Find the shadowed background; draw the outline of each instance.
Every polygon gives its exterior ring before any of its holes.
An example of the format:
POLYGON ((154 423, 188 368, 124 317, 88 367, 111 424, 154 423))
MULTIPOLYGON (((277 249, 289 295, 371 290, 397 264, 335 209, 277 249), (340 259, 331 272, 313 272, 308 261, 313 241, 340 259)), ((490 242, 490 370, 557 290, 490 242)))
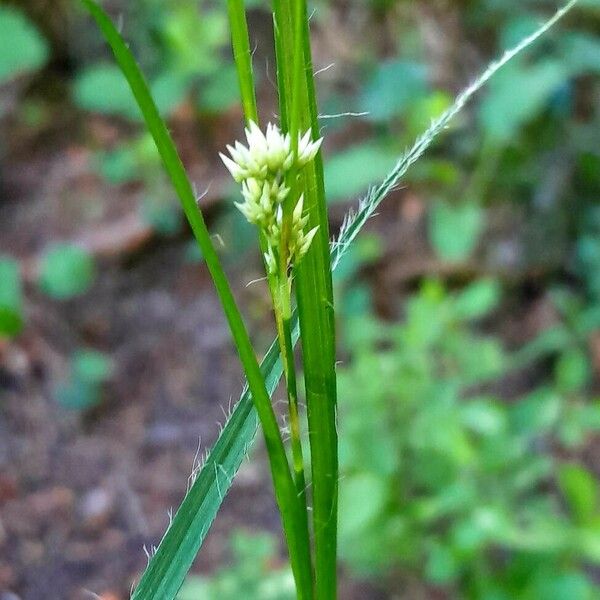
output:
MULTIPOLYGON (((600 352, 600 1, 584 0, 556 29, 500 72, 387 200, 341 264, 336 276, 339 347, 340 516, 341 598, 591 599, 599 594, 600 352)), ((206 269, 191 238, 130 93, 93 23, 74 1, 10 0, 0 5, 0 600, 125 599, 184 494, 191 473, 215 438, 242 386, 241 370, 206 269)), ((337 231, 348 208, 391 169, 399 155, 489 62, 535 29, 558 5, 548 0, 319 1, 311 16, 332 229, 337 231)), ((254 231, 232 205, 238 193, 217 155, 243 131, 224 3, 205 0, 103 1, 132 47, 179 147, 257 347, 266 349, 274 334, 254 231)), ((260 444, 242 469, 200 553, 180 599, 218 598, 285 599, 294 597, 264 454, 260 444)), ((247 1, 262 121, 276 120, 272 26, 266 1, 247 1)))

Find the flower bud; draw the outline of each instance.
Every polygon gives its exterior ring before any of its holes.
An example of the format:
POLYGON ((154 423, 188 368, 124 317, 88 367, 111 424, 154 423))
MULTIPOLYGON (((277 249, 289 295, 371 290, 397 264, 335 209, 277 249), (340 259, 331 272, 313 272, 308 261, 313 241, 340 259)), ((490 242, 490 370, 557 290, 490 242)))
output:
MULTIPOLYGON (((312 141, 310 129, 298 137, 298 146, 297 155, 292 151, 290 134, 283 134, 277 125, 268 123, 265 135, 254 122, 250 121, 245 131, 248 147, 236 141, 234 145, 227 146, 230 157, 220 153, 222 160, 236 182, 241 183, 241 191, 244 201, 234 204, 250 223, 257 225, 266 237, 269 245, 264 257, 269 272, 277 272, 277 263, 275 249, 279 249, 283 222, 283 209, 282 205, 289 195, 291 190, 286 184, 286 178, 293 167, 300 169, 315 158, 323 139, 312 141)), ((287 253, 289 266, 297 264, 306 253, 318 229, 318 226, 307 233, 303 232, 308 222, 308 216, 303 216, 304 196, 300 195, 291 218, 291 230, 287 253)))

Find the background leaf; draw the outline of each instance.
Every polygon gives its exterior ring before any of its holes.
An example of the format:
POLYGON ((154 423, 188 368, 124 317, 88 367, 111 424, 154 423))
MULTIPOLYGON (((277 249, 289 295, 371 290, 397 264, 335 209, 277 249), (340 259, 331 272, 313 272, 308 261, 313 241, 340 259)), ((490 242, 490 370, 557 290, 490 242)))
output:
POLYGON ((325 186, 328 202, 332 202, 351 199, 364 191, 371 185, 382 179, 393 167, 396 161, 396 155, 383 146, 370 143, 356 145, 334 155, 328 160, 325 166, 325 186))
MULTIPOLYGON (((142 115, 129 86, 119 67, 109 63, 104 63, 89 67, 80 74, 74 84, 74 93, 75 99, 79 106, 92 112, 117 116, 133 120, 142 120, 142 115)), ((153 80, 151 87, 153 96, 161 114, 169 114, 182 100, 187 90, 187 78, 178 72, 167 72, 153 80)))
POLYGON ((425 95, 428 89, 426 77, 426 70, 424 66, 416 63, 402 60, 393 60, 385 62, 378 67, 371 80, 367 85, 360 99, 360 110, 368 113, 367 119, 374 121, 385 121, 402 113, 417 100, 425 95))
POLYGON ((598 484, 593 475, 582 467, 574 465, 564 465, 560 470, 558 479, 561 490, 565 496, 570 508, 578 522, 583 525, 591 522, 598 517, 599 503, 599 495, 598 484))
POLYGON ((19 266, 18 262, 11 258, 0 255, 0 336, 7 336, 11 337, 19 333, 23 327, 22 304, 22 285, 19 266))
POLYGON ((438 256, 444 260, 455 261, 465 260, 474 252, 485 224, 484 213, 480 206, 474 203, 457 204, 455 205, 439 200, 432 205, 429 216, 429 234, 431 243, 438 256))
POLYGON ((95 276, 95 267, 93 259, 84 249, 68 244, 54 246, 47 250, 41 260, 39 278, 39 284, 42 290, 50 296, 60 300, 64 300, 85 293, 93 283, 95 276))
POLYGON ((0 85, 12 78, 37 69, 43 66, 48 59, 49 51, 46 41, 37 30, 20 11, 10 7, 2 6, 0 10, 0 85))
POLYGON ((559 61, 547 61, 534 65, 527 65, 520 61, 511 64, 492 81, 480 108, 480 116, 483 125, 488 134, 499 143, 508 141, 519 133, 520 128, 543 111, 547 106, 552 95, 565 80, 565 66, 559 61), (518 93, 525 89, 528 93, 518 93))

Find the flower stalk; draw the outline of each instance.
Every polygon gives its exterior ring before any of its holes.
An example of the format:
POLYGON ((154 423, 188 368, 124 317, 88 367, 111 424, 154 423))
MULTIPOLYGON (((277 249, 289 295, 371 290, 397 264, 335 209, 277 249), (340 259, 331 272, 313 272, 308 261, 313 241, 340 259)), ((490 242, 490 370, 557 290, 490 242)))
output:
POLYGON ((304 464, 300 434, 297 387, 290 322, 292 313, 292 291, 293 271, 306 254, 318 230, 318 225, 307 231, 308 216, 304 214, 304 194, 299 195, 288 218, 285 213, 284 205, 289 198, 293 188, 297 188, 301 170, 315 157, 322 143, 322 138, 312 142, 310 130, 293 138, 289 133, 284 135, 275 124, 269 123, 265 135, 252 119, 245 131, 248 147, 236 141, 234 146, 227 146, 230 157, 220 153, 221 158, 235 181, 241 184, 241 194, 244 200, 234 204, 250 223, 258 227, 260 236, 266 245, 263 257, 271 292, 287 387, 293 467, 299 497, 305 498, 304 464))
MULTIPOLYGON (((308 217, 304 212, 304 195, 300 190, 302 169, 315 159, 323 139, 312 140, 310 129, 301 135, 297 132, 283 134, 277 125, 269 123, 264 134, 253 118, 249 118, 245 132, 247 146, 239 142, 226 146, 230 156, 220 154, 222 161, 240 187, 243 200, 234 204, 247 220, 258 228, 260 244, 271 295, 286 385, 293 477, 301 518, 298 528, 305 537, 306 547, 310 546, 305 470, 301 436, 301 422, 298 404, 297 382, 292 337, 292 287, 294 271, 307 253, 318 230, 318 225, 307 230, 308 217)), ((310 585, 298 573, 298 552, 290 545, 290 556, 294 565, 299 597, 313 597, 312 559, 309 552, 301 566, 302 573, 310 575, 310 585)))

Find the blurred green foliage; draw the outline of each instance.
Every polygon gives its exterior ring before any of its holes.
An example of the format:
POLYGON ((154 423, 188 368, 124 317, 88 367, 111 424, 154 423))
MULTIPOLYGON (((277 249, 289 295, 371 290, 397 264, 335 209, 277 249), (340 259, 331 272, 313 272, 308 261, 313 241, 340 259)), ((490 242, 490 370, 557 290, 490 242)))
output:
POLYGON ((41 259, 40 265, 39 282, 40 288, 50 297, 60 300, 65 300, 85 293, 93 283, 95 276, 95 262, 88 252, 76 246, 69 244, 57 244, 47 249, 41 259))
MULTIPOLYGON (((589 600, 600 595, 582 565, 600 563, 600 530, 597 479, 573 458, 600 424, 599 404, 589 400, 593 373, 584 340, 600 327, 600 78, 600 0, 580 0, 578 9, 549 36, 499 73, 474 107, 409 175, 406 181, 428 205, 427 235, 434 253, 445 262, 472 259, 489 226, 490 207, 520 208, 542 245, 531 253, 534 262, 557 248, 561 259, 546 286, 568 273, 581 285, 582 294, 558 290, 551 294, 561 320, 518 351, 507 353, 498 337, 478 333, 477 320, 490 318, 500 301, 500 285, 486 278, 452 294, 439 282, 428 282, 408 301, 403 324, 385 324, 373 318, 369 287, 353 283, 362 266, 382 257, 382 242, 372 235, 360 238, 339 270, 343 299, 338 305, 350 361, 339 369, 341 454, 341 551, 348 564, 360 574, 412 573, 456 596, 492 600, 524 599, 589 600), (497 391, 504 376, 536 361, 548 374, 510 402, 497 391)), ((347 147, 336 148, 326 162, 326 187, 331 202, 353 199, 387 174, 401 152, 448 105, 451 94, 435 82, 435 64, 428 63, 413 11, 418 3, 394 0, 348 0, 343 7, 387 24, 385 51, 377 52, 371 39, 355 39, 350 64, 345 64, 339 85, 322 84, 323 112, 368 112, 360 120, 327 119, 325 134, 359 124, 347 147)), ((141 60, 162 114, 170 116, 185 103, 197 119, 209 121, 238 103, 237 80, 230 56, 224 3, 190 0, 142 0, 134 3, 114 2, 124 12, 123 29, 141 60)), ((136 132, 127 137, 140 116, 120 72, 102 54, 73 58, 72 101, 80 108, 124 121, 123 138, 115 148, 96 152, 95 169, 111 184, 143 183, 141 211, 160 233, 176 232, 181 220, 150 137, 136 132)), ((452 4, 460 23, 459 55, 452 83, 461 88, 479 68, 539 25, 541 9, 553 10, 558 3, 535 0, 474 0, 452 4)), ((292 599, 293 583, 288 569, 277 569, 272 539, 239 534, 232 539, 232 565, 209 578, 190 578, 179 599, 206 598, 292 599)), ((0 11, 0 85, 42 68, 49 59, 48 44, 20 10, 1 6, 0 11)), ((94 259, 78 248, 62 245, 50 248, 40 263, 39 287, 52 298, 64 300, 88 291, 95 277, 94 259)), ((98 404, 114 366, 103 354, 83 349, 72 356, 67 375, 56 390, 57 402, 80 411, 98 404)), ((0 258, 0 336, 15 336, 23 326, 23 303, 18 262, 7 256, 0 258)), ((254 235, 232 209, 215 224, 231 256, 245 251, 254 235)), ((329 0, 321 0, 313 17, 316 30, 329 31, 329 0)), ((40 99, 21 106, 24 123, 40 121, 31 107, 48 110, 40 99)), ((265 1, 246 2, 268 20, 265 1)))
MULTIPOLYGON (((41 291, 49 297, 58 300, 66 300, 84 294, 94 282, 96 271, 95 263, 91 255, 85 250, 70 244, 56 244, 51 246, 42 254, 39 265, 38 284, 41 291)), ((12 257, 0 255, 0 336, 12 337, 20 333, 25 324, 23 310, 23 286, 20 263, 12 257)))
MULTIPOLYGON (((185 102, 192 106, 198 116, 210 117, 224 112, 239 102, 236 72, 228 49, 229 37, 225 7, 208 1, 170 1, 144 0, 133 6, 127 6, 125 20, 128 39, 140 50, 135 54, 142 57, 142 65, 148 77, 153 96, 161 113, 167 117, 185 102)), ((143 218, 162 235, 174 234, 181 226, 181 214, 168 182, 163 172, 160 159, 150 136, 144 133, 124 140, 114 149, 97 152, 96 163, 98 171, 111 183, 117 185, 138 181, 143 184, 140 208, 143 218)), ((134 121, 141 119, 138 107, 120 70, 111 63, 101 61, 84 65, 73 82, 73 98, 80 107, 86 110, 134 121)))
MULTIPOLYGON (((554 379, 507 403, 491 385, 516 364, 497 338, 476 333, 473 323, 489 316, 500 302, 500 287, 493 280, 481 280, 456 293, 448 293, 440 282, 430 281, 407 303, 403 324, 385 324, 364 315, 349 319, 343 331, 350 354, 350 363, 338 369, 339 382, 342 480, 340 486, 340 547, 343 558, 362 574, 391 573, 397 566, 461 597, 484 599, 535 598, 591 599, 600 592, 581 566, 600 563, 600 518, 597 480, 579 464, 563 461, 555 448, 573 453, 592 431, 600 431, 600 401, 586 401, 591 367, 583 349, 565 340, 551 357, 555 364, 554 379)), ((548 348, 540 346, 529 358, 545 356, 548 348)))
POLYGON ((396 161, 396 157, 389 153, 389 149, 380 144, 372 143, 366 143, 353 146, 338 153, 327 162, 325 168, 325 183, 329 201, 333 202, 348 199, 374 182, 383 179, 393 167, 396 161))
POLYGON ((95 165, 99 173, 109 182, 114 185, 118 185, 140 180, 143 184, 140 210, 143 217, 156 231, 164 235, 170 235, 179 230, 181 223, 181 210, 170 185, 162 169, 161 161, 152 138, 149 134, 145 133, 128 141, 109 151, 101 151, 96 154, 95 165))
POLYGON ((426 66, 412 61, 398 60, 390 60, 378 65, 368 80, 358 100, 360 110, 368 113, 367 118, 375 122, 384 122, 406 112, 427 96, 429 87, 427 80, 427 71, 426 66))
POLYGON ((600 301, 600 206, 595 206, 590 208, 582 215, 581 224, 581 232, 576 245, 576 271, 583 281, 592 300, 598 304, 600 301))
POLYGON ((293 576, 290 569, 277 566, 276 544, 274 537, 268 534, 248 534, 240 531, 233 534, 230 541, 232 558, 231 564, 210 577, 190 576, 178 595, 178 600, 238 600, 242 598, 249 600, 293 600, 296 596, 293 576))
MULTIPOLYGON (((228 42, 226 11, 210 2, 144 0, 128 7, 126 15, 127 35, 135 45, 141 45, 141 51, 135 53, 142 57, 143 66, 148 75, 153 95, 163 115, 168 115, 190 95, 198 111, 221 112, 236 103, 238 99, 235 72, 230 59, 225 52, 228 42)), ((121 72, 110 63, 100 62, 83 67, 74 81, 74 98, 83 109, 139 121, 140 115, 135 102, 121 72)))
POLYGON ((434 202, 429 213, 429 235, 432 246, 438 256, 448 261, 458 261, 466 259, 474 252, 485 224, 485 216, 479 205, 472 203, 463 203, 453 205, 443 201, 434 202))
POLYGON ((23 313, 22 285, 19 264, 13 259, 7 256, 0 256, 0 337, 11 337, 19 333, 23 326, 23 313))
POLYGON ((83 410, 97 406, 101 402, 102 386, 110 379, 114 367, 110 358, 103 353, 88 349, 81 349, 72 356, 70 361, 67 378, 58 385, 55 394, 56 399, 60 405, 69 410, 83 410))
POLYGON ((0 85, 5 83, 16 77, 36 70, 44 65, 48 58, 49 49, 46 42, 39 32, 19 10, 4 6, 0 6, 0 85))
MULTIPOLYGON (((598 4, 594 1, 580 3, 571 16, 540 43, 503 69, 491 82, 478 101, 424 159, 409 171, 405 183, 429 205, 429 238, 434 251, 442 260, 461 261, 471 257, 488 230, 494 228, 494 209, 516 210, 519 230, 511 232, 511 248, 521 266, 558 270, 564 266, 584 284, 593 300, 598 301, 600 248, 597 213, 600 194, 600 145, 597 138, 600 125, 600 49, 598 4)), ((459 6, 449 6, 447 17, 430 2, 424 12, 430 19, 427 32, 438 26, 439 45, 448 47, 442 73, 438 64, 422 59, 433 44, 415 28, 424 17, 407 2, 379 2, 376 10, 395 34, 386 48, 386 60, 361 45, 354 56, 354 85, 332 89, 323 99, 327 112, 364 111, 370 113, 362 119, 372 126, 367 135, 360 129, 363 140, 335 153, 326 164, 327 188, 331 202, 356 197, 380 179, 397 157, 447 104, 448 94, 437 87, 436 79, 463 88, 478 68, 464 62, 469 45, 482 65, 532 32, 542 19, 542 11, 554 9, 556 2, 501 0, 479 0, 459 6), (444 38, 445 25, 457 36, 444 38)), ((340 130, 346 118, 325 121, 329 129, 340 130)), ((352 79, 345 73, 344 82, 352 79)))

